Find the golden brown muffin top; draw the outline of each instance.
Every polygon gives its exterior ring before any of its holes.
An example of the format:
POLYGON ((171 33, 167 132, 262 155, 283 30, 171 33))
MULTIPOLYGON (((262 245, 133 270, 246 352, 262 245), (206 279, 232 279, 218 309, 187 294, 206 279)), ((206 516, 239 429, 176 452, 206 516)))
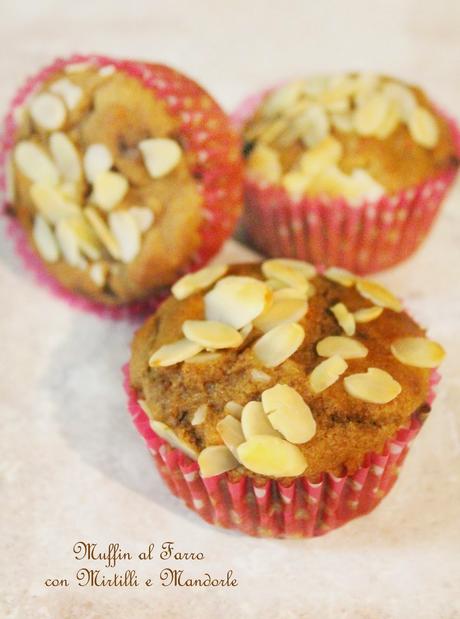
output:
POLYGON ((320 76, 288 83, 266 95, 244 128, 248 173, 253 178, 281 185, 294 197, 326 195, 332 197, 343 197, 355 203, 368 199, 374 199, 414 186, 459 163, 448 123, 420 89, 389 77, 366 74, 346 74, 337 76, 320 76))
POLYGON ((179 130, 179 121, 168 112, 164 103, 137 79, 111 66, 82 65, 78 67, 70 66, 53 74, 28 101, 21 111, 12 162, 15 193, 13 208, 50 273, 68 288, 107 304, 119 304, 149 295, 153 289, 169 284, 176 279, 181 267, 189 260, 199 243, 198 229, 202 219, 202 199, 191 171, 195 156, 184 149, 179 130))
POLYGON ((130 366, 131 381, 156 433, 198 460, 204 477, 231 469, 233 477, 244 471, 261 476, 283 478, 305 474, 312 480, 325 471, 337 474, 357 470, 367 452, 381 450, 386 440, 407 423, 414 412, 430 411, 427 402, 430 371, 444 356, 441 347, 424 338, 424 331, 402 309, 397 298, 380 286, 339 269, 329 269, 324 276, 316 274, 311 264, 283 259, 251 265, 214 266, 182 279, 172 288, 177 298, 171 296, 134 336, 130 366))

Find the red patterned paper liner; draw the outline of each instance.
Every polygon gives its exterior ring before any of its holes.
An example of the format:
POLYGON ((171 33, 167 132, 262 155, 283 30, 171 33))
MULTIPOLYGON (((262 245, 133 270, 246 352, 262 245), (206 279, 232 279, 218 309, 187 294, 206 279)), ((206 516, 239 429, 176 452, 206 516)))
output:
MULTIPOLYGON (((440 210, 441 205, 457 174, 457 170, 452 166, 415 187, 372 201, 366 201, 358 205, 352 205, 344 199, 322 197, 314 198, 304 197, 294 201, 282 187, 246 177, 244 183, 246 228, 256 247, 265 254, 276 257, 283 256, 307 260, 317 265, 342 267, 359 274, 367 274, 388 268, 406 259, 415 252, 427 236, 440 210)), ((271 88, 245 99, 232 116, 234 124, 240 128, 255 110, 263 98, 271 88)), ((442 112, 450 127, 457 153, 460 157, 460 131, 455 121, 442 112)))
MULTIPOLYGON (((180 130, 187 150, 196 154, 197 163, 192 172, 200 181, 200 189, 204 202, 202 223, 200 228, 201 244, 188 264, 183 268, 183 273, 201 268, 216 254, 226 239, 231 235, 239 215, 242 203, 242 165, 239 157, 240 141, 225 114, 213 99, 199 85, 172 69, 162 65, 114 59, 97 55, 74 55, 65 59, 59 58, 28 80, 16 93, 4 122, 3 133, 0 140, 0 189, 4 198, 0 210, 6 213, 8 206, 6 195, 6 163, 14 144, 14 138, 16 126, 15 113, 46 79, 69 64, 90 62, 94 66, 101 68, 110 65, 138 79, 159 98, 164 101, 170 113, 181 120, 180 130)), ((41 259, 31 247, 25 232, 16 219, 12 218, 7 227, 7 231, 26 267, 34 273, 40 283, 45 285, 54 293, 75 307, 113 318, 122 318, 148 312, 155 308, 164 298, 163 292, 149 298, 120 306, 107 306, 72 292, 67 289, 48 273, 41 259)))
MULTIPOLYGON (((319 482, 313 483, 305 478, 299 478, 286 486, 275 480, 267 480, 263 485, 257 484, 250 476, 243 476, 238 482, 231 482, 227 473, 204 479, 200 476, 197 462, 191 459, 178 449, 172 447, 152 430, 148 417, 138 404, 135 390, 130 385, 128 364, 123 367, 124 385, 128 398, 128 408, 137 429, 144 439, 160 474, 172 493, 207 522, 258 537, 293 537, 303 538, 321 535, 373 510, 395 483, 411 442, 419 432, 424 419, 416 414, 412 416, 408 426, 400 428, 393 438, 387 441, 381 453, 370 453, 365 456, 362 467, 353 474, 339 477, 326 473, 319 482)), ((435 396, 434 388, 441 378, 437 371, 433 371, 430 378, 429 405, 435 396)))

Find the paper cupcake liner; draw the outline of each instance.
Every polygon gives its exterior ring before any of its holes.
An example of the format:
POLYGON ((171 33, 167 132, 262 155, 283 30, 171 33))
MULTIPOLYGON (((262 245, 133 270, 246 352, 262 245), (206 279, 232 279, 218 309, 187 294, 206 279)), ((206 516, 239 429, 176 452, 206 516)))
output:
MULTIPOLYGON (((395 482, 412 441, 418 433, 426 415, 413 414, 407 427, 401 427, 392 438, 387 441, 381 453, 370 453, 365 456, 362 466, 353 474, 337 477, 326 472, 318 482, 314 483, 305 478, 299 478, 287 485, 275 480, 268 480, 261 485, 252 478, 244 475, 237 481, 231 481, 227 473, 204 479, 200 476, 197 462, 191 459, 178 449, 172 447, 152 430, 148 417, 138 404, 135 390, 130 386, 128 365, 123 368, 124 385, 128 398, 128 408, 137 429, 144 439, 161 476, 171 492, 208 523, 259 537, 294 537, 305 538, 321 535, 373 510, 390 490, 395 482)), ((434 389, 441 377, 434 370, 431 375, 428 401, 430 405, 435 397, 434 389)))
MULTIPOLYGON (((312 198, 305 197, 295 200, 281 187, 245 178, 244 185, 245 211, 245 222, 248 233, 257 249, 268 255, 276 257, 282 256, 306 260, 322 266, 338 266, 360 274, 367 274, 388 268, 406 259, 417 250, 427 236, 440 210, 441 205, 457 174, 456 168, 450 168, 428 179, 419 185, 379 199, 354 205, 343 199, 322 197, 312 198)), ((232 116, 234 124, 239 127, 250 117, 268 91, 266 90, 245 100, 232 116)), ((449 124, 457 152, 460 157, 460 130, 453 119, 443 114, 449 124)))
MULTIPOLYGON (((240 141, 236 132, 232 129, 228 118, 218 105, 199 85, 172 69, 161 65, 119 60, 97 55, 75 55, 65 59, 58 58, 53 63, 28 79, 15 95, 5 119, 0 144, 0 190, 3 196, 0 212, 7 213, 8 209, 6 165, 13 148, 17 114, 28 98, 51 76, 68 65, 87 62, 97 67, 112 66, 138 79, 165 103, 170 113, 181 120, 180 132, 186 143, 186 150, 195 154, 197 162, 191 172, 200 183, 200 191, 203 197, 203 220, 200 228, 201 244, 182 273, 192 271, 202 267, 216 254, 224 242, 232 233, 242 207, 242 166, 240 158, 240 141)), ((39 282, 45 285, 54 293, 75 307, 113 318, 123 318, 151 311, 163 300, 165 294, 161 292, 146 299, 119 306, 106 306, 70 291, 49 274, 41 259, 31 246, 25 232, 16 219, 12 218, 6 229, 27 269, 34 273, 39 282)))

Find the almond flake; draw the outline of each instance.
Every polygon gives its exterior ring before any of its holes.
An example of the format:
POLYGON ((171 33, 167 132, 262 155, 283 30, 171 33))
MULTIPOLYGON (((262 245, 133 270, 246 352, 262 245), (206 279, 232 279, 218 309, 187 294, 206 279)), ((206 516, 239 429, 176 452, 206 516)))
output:
POLYGON ((186 363, 200 364, 204 364, 216 361, 222 357, 221 353, 213 352, 201 352, 196 355, 190 358, 185 360, 186 363))
POLYGON ((343 303, 338 303, 330 308, 331 311, 334 315, 338 323, 347 335, 350 336, 354 335, 356 330, 356 326, 354 316, 352 313, 351 314, 343 303))
MULTIPOLYGON (((301 300, 305 301, 310 295, 310 289, 307 291, 294 288, 284 287, 273 292, 273 303, 278 302, 284 300, 301 300)), ((309 285, 312 286, 312 284, 309 285)))
POLYGON ((287 477, 293 477, 302 475, 307 467, 307 463, 302 452, 297 446, 275 436, 260 435, 251 437, 249 440, 239 446, 238 451, 238 458, 242 465, 249 470, 258 474, 276 478, 287 477))
POLYGON ((104 210, 109 211, 119 204, 126 194, 128 190, 129 186, 127 179, 121 174, 116 172, 108 171, 99 174, 94 181, 93 188, 92 201, 104 210))
POLYGON ((244 343, 244 341, 249 335, 252 332, 253 328, 253 324, 251 323, 246 324, 243 328, 239 330, 239 332, 243 340, 244 343))
POLYGON ((129 263, 136 257, 140 250, 141 245, 140 232, 133 217, 127 211, 121 210, 110 212, 108 221, 110 229, 117 242, 120 254, 120 260, 125 263, 129 263))
POLYGON ((251 371, 251 375, 252 379, 256 382, 269 382, 271 379, 270 375, 269 375, 261 370, 257 369, 252 369, 251 371))
POLYGON ((186 339, 182 339, 175 342, 161 346, 149 359, 149 363, 150 367, 155 367, 159 366, 164 367, 171 366, 186 360, 202 351, 202 347, 199 345, 186 339))
POLYGON ((85 262, 80 252, 79 241, 70 223, 70 219, 62 219, 57 222, 55 232, 58 243, 63 256, 66 262, 72 266, 82 268, 85 266, 85 262))
POLYGON ((35 244, 40 255, 45 261, 52 263, 57 261, 59 257, 59 248, 51 228, 44 218, 39 215, 35 216, 32 234, 35 244))
POLYGON ((344 382, 344 387, 347 393, 353 397, 368 402, 378 404, 384 404, 390 402, 400 394, 401 390, 401 385, 396 381, 392 377, 388 372, 377 368, 369 368, 366 373, 355 374, 345 377, 344 382))
POLYGON ((89 275, 92 280, 98 288, 101 288, 105 285, 108 273, 108 269, 106 264, 100 263, 95 263, 90 266, 89 271, 89 275))
POLYGON ((271 292, 264 282, 251 277, 229 276, 218 281, 214 288, 204 296, 205 310, 205 315, 208 320, 213 320, 231 325, 236 329, 240 329, 253 320, 264 311, 267 302, 271 297, 271 292))
POLYGON ((235 418, 240 419, 242 414, 243 406, 240 404, 234 401, 228 401, 225 405, 223 411, 224 409, 224 412, 229 414, 235 417, 235 418))
POLYGON ((241 424, 243 433, 246 440, 249 440, 251 437, 261 435, 271 435, 282 439, 282 435, 276 430, 272 426, 267 416, 261 403, 256 401, 251 401, 244 406, 241 416, 241 424))
POLYGON ((50 91, 62 97, 68 109, 69 110, 73 110, 77 106, 80 101, 82 97, 83 93, 82 89, 77 85, 72 82, 67 78, 63 78, 53 83, 50 87, 50 91))
POLYGON ((99 239, 113 258, 120 260, 120 249, 117 241, 111 232, 106 223, 97 210, 91 207, 84 208, 84 213, 99 239))
POLYGON ((394 356, 403 364, 415 367, 424 368, 435 368, 439 366, 445 356, 445 352, 442 346, 436 342, 423 337, 404 337, 394 341, 391 346, 391 350, 394 356))
POLYGON ((177 281, 171 288, 172 293, 176 299, 181 300, 186 298, 210 286, 226 274, 229 266, 223 265, 211 265, 195 272, 184 276, 177 281))
POLYGON ((370 97, 361 105, 357 109, 354 116, 354 126, 356 131, 359 135, 366 136, 375 135, 378 129, 382 124, 388 112, 389 103, 389 99, 385 96, 379 93, 376 93, 370 97))
POLYGON ((262 402, 263 408, 272 426, 282 434, 286 439, 292 443, 299 444, 309 441, 316 434, 316 423, 308 405, 297 391, 288 385, 278 384, 262 393, 262 402))
POLYGON ((138 146, 143 156, 144 162, 150 176, 155 179, 160 178, 170 173, 178 164, 181 158, 182 154, 181 148, 176 141, 166 138, 152 138, 140 142, 138 146))
POLYGON ((135 206, 129 208, 128 212, 134 219, 138 228, 141 233, 145 233, 149 229, 153 223, 155 218, 154 213, 150 208, 146 207, 141 207, 135 206))
POLYGON ((14 151, 14 161, 21 173, 33 182, 46 183, 52 185, 57 185, 59 178, 58 169, 41 147, 32 142, 26 141, 22 141, 17 144, 14 151))
POLYGON ((66 221, 69 227, 72 231, 77 242, 79 248, 86 256, 92 260, 98 260, 101 256, 101 247, 98 238, 91 227, 83 216, 78 216, 76 217, 68 218, 66 221))
POLYGON ((261 110, 264 117, 272 117, 289 109, 297 100, 301 95, 304 88, 304 84, 303 80, 296 80, 298 81, 291 82, 273 91, 267 96, 262 105, 261 110))
POLYGON ((116 71, 116 67, 113 65, 107 65, 102 67, 101 67, 98 72, 101 77, 107 77, 113 75, 116 71))
POLYGON ((318 355, 324 357, 331 357, 337 355, 344 359, 365 358, 368 353, 368 349, 359 341, 349 337, 341 336, 328 336, 317 343, 316 350, 318 355))
POLYGON ((182 326, 182 331, 187 339, 200 345, 205 348, 217 349, 226 348, 233 348, 237 347, 242 343, 243 339, 241 335, 237 330, 230 326, 220 322, 214 321, 186 320, 182 326))
POLYGON ((378 306, 391 309, 397 312, 401 312, 403 308, 401 302, 389 291, 385 287, 378 283, 370 280, 363 279, 359 279, 356 284, 356 287, 361 296, 378 306))
POLYGON ((355 321, 358 323, 366 323, 374 320, 382 314, 384 307, 373 306, 372 307, 364 308, 358 310, 354 312, 355 321))
POLYGON ((338 283, 346 287, 350 287, 353 286, 356 280, 356 276, 352 273, 344 269, 336 267, 330 267, 324 272, 324 276, 331 281, 338 283))
POLYGON ((304 119, 306 127, 302 136, 302 140, 307 147, 311 148, 323 141, 328 135, 330 131, 330 125, 328 115, 324 108, 319 105, 313 105, 309 107, 304 116, 307 116, 308 120, 304 119))
POLYGON ((247 161, 247 170, 253 175, 271 183, 276 183, 280 180, 282 172, 281 163, 277 151, 270 147, 264 144, 258 144, 251 153, 247 161))
POLYGON ((299 166, 303 173, 309 178, 313 177, 326 167, 330 165, 338 163, 342 156, 343 148, 340 142, 335 138, 331 136, 328 136, 321 142, 303 154, 299 161, 299 166))
POLYGON ((98 143, 89 146, 86 150, 83 160, 83 165, 86 178, 90 183, 94 183, 97 177, 101 174, 110 170, 113 165, 113 158, 111 152, 104 144, 98 143))
POLYGON ((308 283, 307 278, 304 272, 281 259, 272 259, 272 260, 263 261, 261 269, 266 278, 273 278, 283 282, 291 287, 306 291, 308 287, 308 283))
POLYGON ((55 130, 60 128, 64 124, 66 117, 66 110, 64 105, 60 98, 48 93, 43 93, 35 96, 30 105, 30 114, 35 123, 45 130, 55 130))
POLYGON ((46 219, 55 224, 62 219, 73 216, 77 216, 82 212, 79 206, 63 197, 56 188, 44 183, 34 183, 30 189, 30 196, 35 206, 38 210, 46 219))
POLYGON ((206 418, 209 411, 209 407, 205 404, 203 404, 198 407, 194 413, 192 418, 191 421, 191 425, 195 426, 200 425, 204 422, 206 418))
POLYGON ((224 445, 220 445, 216 446, 211 446, 206 448, 199 454, 198 461, 201 476, 204 478, 212 477, 226 472, 232 470, 237 467, 239 463, 228 448, 224 445))
POLYGON ((348 366, 346 362, 343 358, 335 355, 323 361, 319 365, 315 367, 310 375, 310 387, 315 394, 322 392, 336 382, 341 374, 346 370, 348 366))
POLYGON ((242 430, 241 422, 232 415, 227 415, 216 424, 216 428, 224 443, 232 453, 236 456, 236 451, 238 446, 246 440, 242 430))
POLYGON ((49 144, 52 155, 61 176, 64 180, 72 183, 80 181, 82 170, 79 154, 75 146, 65 133, 61 132, 53 132, 50 137, 49 144))
POLYGON ((415 96, 409 88, 399 83, 393 82, 386 82, 382 88, 382 92, 392 101, 397 104, 400 117, 406 122, 408 121, 411 114, 417 106, 417 101, 415 96))
POLYGON ((178 449, 194 460, 198 459, 197 458, 197 454, 193 448, 187 443, 178 437, 172 429, 162 422, 152 419, 150 421, 150 425, 153 431, 161 438, 162 438, 167 442, 174 448, 178 449))
POLYGON ((427 110, 421 107, 416 107, 409 117, 408 125, 411 136, 415 142, 428 149, 434 148, 438 142, 439 136, 439 131, 437 122, 434 116, 427 110))
POLYGON ((294 299, 284 298, 286 299, 275 300, 271 306, 255 319, 254 326, 265 333, 278 326, 286 323, 297 322, 303 318, 306 314, 308 309, 308 305, 305 299, 294 299))
POLYGON ((286 323, 278 326, 264 334, 253 346, 253 351, 258 360, 266 367, 275 367, 281 364, 293 354, 294 354, 301 345, 304 339, 305 335, 304 329, 296 323, 286 323))

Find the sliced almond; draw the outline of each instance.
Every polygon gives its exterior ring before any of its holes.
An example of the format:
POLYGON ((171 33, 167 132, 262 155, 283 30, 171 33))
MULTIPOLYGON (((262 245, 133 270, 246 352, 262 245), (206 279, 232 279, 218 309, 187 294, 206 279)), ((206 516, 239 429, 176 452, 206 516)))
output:
POLYGON ((307 467, 307 463, 301 450, 295 445, 284 440, 274 436, 261 435, 252 437, 238 447, 238 458, 242 465, 249 470, 258 474, 276 478, 287 477, 295 477, 303 474, 307 467))
POLYGON ((384 307, 373 306, 372 307, 364 308, 358 310, 354 312, 354 316, 356 323, 366 323, 374 320, 382 314, 384 307))
POLYGON ((255 368, 251 370, 251 375, 252 379, 256 382, 260 382, 265 383, 270 382, 271 378, 267 373, 255 368))
POLYGON ((80 252, 79 241, 71 224, 69 219, 63 219, 57 222, 55 231, 57 240, 64 259, 72 266, 82 268, 85 266, 85 262, 80 252))
POLYGON ((286 300, 298 300, 305 301, 309 295, 305 290, 296 288, 284 287, 284 288, 277 290, 273 293, 273 303, 286 300))
POLYGON ((225 265, 211 265, 195 272, 184 276, 177 281, 172 287, 171 290, 176 299, 181 300, 212 285, 219 279, 225 275, 229 267, 225 265))
POLYGON ((99 213, 93 207, 88 207, 84 209, 84 213, 94 230, 99 239, 114 259, 119 260, 121 256, 120 252, 120 248, 116 239, 99 213))
POLYGON ((353 397, 370 403, 383 404, 390 402, 400 394, 401 390, 401 385, 386 371, 376 368, 369 368, 366 373, 355 374, 345 377, 344 382, 344 387, 347 393, 353 397))
POLYGON ((243 406, 240 404, 234 401, 229 401, 225 404, 224 408, 224 412, 229 414, 233 416, 237 419, 241 419, 242 409, 243 411, 243 406))
POLYGON ((209 407, 205 404, 203 404, 198 407, 194 413, 192 418, 191 421, 191 425, 195 426, 200 425, 206 420, 207 415, 209 411, 209 407))
POLYGON ((57 187, 57 189, 64 198, 75 203, 79 201, 80 194, 79 190, 78 183, 74 182, 67 181, 60 183, 57 187))
POLYGON ((308 309, 308 305, 305 299, 286 299, 274 300, 272 305, 254 320, 254 326, 265 333, 278 326, 287 323, 297 322, 303 318, 306 314, 308 309))
POLYGON ((110 212, 108 221, 110 229, 117 242, 120 254, 120 260, 125 263, 131 262, 136 257, 140 250, 141 244, 140 232, 133 217, 129 212, 122 210, 110 212))
POLYGON ((67 221, 68 225, 72 230, 77 241, 79 249, 89 258, 92 260, 98 260, 101 256, 101 246, 97 237, 92 228, 84 217, 81 214, 81 216, 69 218, 67 221))
POLYGON ((345 305, 342 303, 338 303, 330 308, 338 323, 346 334, 346 335, 351 336, 355 334, 356 328, 355 319, 353 314, 349 312, 345 305))
POLYGON ((173 430, 168 426, 162 422, 152 419, 151 418, 150 423, 152 428, 155 433, 166 441, 173 447, 178 449, 194 460, 198 459, 197 458, 197 454, 195 450, 187 443, 179 438, 173 430))
POLYGON ((316 350, 318 355, 324 357, 332 357, 337 355, 344 359, 365 358, 368 353, 368 349, 360 342, 352 338, 343 336, 328 336, 317 342, 316 350))
POLYGON ((369 280, 363 279, 359 279, 356 284, 356 287, 359 293, 365 298, 378 306, 391 309, 397 312, 401 312, 403 308, 401 303, 392 293, 379 283, 369 280))
POLYGON ((298 81, 291 82, 271 92, 264 101, 261 108, 262 114, 266 117, 272 117, 290 108, 295 103, 302 93, 304 86, 304 80, 296 80, 298 81))
POLYGON ((283 282, 291 287, 306 291, 308 287, 308 281, 304 272, 281 259, 273 259, 271 260, 263 261, 261 269, 266 278, 273 278, 283 282))
POLYGON ((353 131, 353 115, 349 112, 343 112, 339 113, 334 113, 330 115, 331 125, 332 123, 333 128, 340 132, 345 133, 349 133, 353 131))
POLYGON ((150 176, 155 179, 160 178, 170 173, 178 164, 181 158, 182 154, 181 148, 176 141, 166 138, 152 138, 140 142, 138 146, 142 154, 146 168, 150 176))
POLYGON ((258 144, 252 151, 247 161, 247 170, 253 175, 271 183, 276 183, 281 179, 282 169, 280 159, 276 150, 264 144, 258 144))
POLYGON ((55 188, 47 184, 41 183, 34 183, 30 189, 30 196, 34 205, 46 219, 55 224, 62 219, 74 216, 78 216, 81 212, 80 206, 68 200, 55 188))
POLYGON ((317 105, 311 105, 305 113, 308 117, 308 121, 304 120, 306 125, 302 136, 302 140, 307 147, 311 148, 323 141, 328 135, 330 131, 330 124, 328 115, 323 106, 317 105))
POLYGON ((64 101, 68 110, 73 110, 78 104, 83 96, 83 92, 82 88, 75 84, 67 78, 63 78, 54 82, 50 87, 50 91, 60 96, 64 101))
POLYGON ((305 335, 304 329, 296 323, 286 323, 278 326, 264 334, 253 346, 253 351, 258 360, 266 367, 275 367, 281 364, 293 354, 301 345, 304 339, 305 335))
POLYGON ((438 367, 444 358, 445 352, 442 346, 438 343, 423 337, 404 337, 394 341, 391 346, 391 350, 394 356, 403 364, 415 367, 424 368, 433 368, 438 367))
POLYGON ((101 77, 107 77, 113 75, 116 71, 116 67, 113 65, 106 65, 102 67, 101 67, 98 72, 101 77))
POLYGON ((226 472, 232 470, 237 467, 239 463, 228 448, 224 445, 206 447, 200 454, 198 458, 198 462, 200 469, 201 476, 204 478, 212 477, 226 472))
MULTIPOLYGON (((277 259, 267 260, 263 264, 271 263, 272 268, 274 262, 299 272, 303 275, 309 280, 316 276, 317 270, 315 266, 307 261, 290 258, 275 258, 277 259)), ((268 268, 270 269, 270 264, 268 268)))
POLYGON ((111 152, 104 144, 98 143, 89 146, 86 150, 83 160, 83 165, 86 178, 90 183, 94 183, 97 177, 101 174, 109 171, 113 165, 113 158, 111 152))
POLYGON ((419 106, 413 110, 409 118, 408 125, 411 136, 415 142, 426 148, 434 148, 438 142, 439 136, 439 130, 437 122, 434 116, 426 109, 419 106))
POLYGON ((346 197, 358 203, 364 199, 372 201, 378 200, 382 196, 385 194, 385 188, 372 177, 367 170, 361 169, 354 169, 350 176, 346 193, 346 197))
POLYGON ((383 123, 388 112, 389 103, 389 99, 380 93, 376 93, 370 97, 361 105, 357 109, 354 116, 354 128, 359 135, 366 136, 375 135, 378 129, 383 123))
POLYGON ((346 287, 350 287, 353 286, 356 280, 356 276, 352 273, 344 269, 336 267, 330 267, 324 272, 324 276, 331 281, 338 283, 346 287))
POLYGON ((66 110, 64 105, 60 98, 54 95, 47 93, 43 93, 35 96, 30 105, 30 114, 35 123, 40 127, 46 130, 55 130, 61 128, 65 121, 66 117, 66 110))
POLYGON ((252 436, 267 435, 276 436, 282 439, 282 435, 273 427, 268 418, 261 403, 256 401, 251 401, 244 406, 241 416, 241 424, 243 433, 246 440, 249 440, 252 436))
POLYGON ((158 366, 165 367, 177 364, 201 352, 202 348, 200 345, 186 339, 182 339, 175 342, 161 346, 157 351, 150 356, 149 363, 150 367, 154 367, 158 366))
POLYGON ((336 138, 329 136, 314 147, 310 149, 302 155, 299 161, 299 166, 303 173, 309 177, 315 176, 317 174, 328 165, 335 164, 342 158, 343 148, 340 142, 336 138))
POLYGON ((301 171, 294 171, 296 170, 285 173, 283 177, 281 183, 283 187, 289 194, 294 200, 298 200, 306 193, 311 181, 310 177, 305 174, 301 171))
POLYGON ((204 296, 205 310, 205 315, 208 320, 213 320, 227 324, 239 330, 254 320, 264 310, 267 302, 271 297, 271 293, 265 283, 254 278, 235 276, 228 276, 218 281, 214 288, 204 296))
POLYGON ((309 380, 312 391, 316 394, 322 392, 336 382, 341 374, 347 369, 348 365, 342 357, 335 355, 323 361, 317 366, 313 370, 310 375, 310 379, 309 380))
POLYGON ((242 343, 243 339, 241 335, 237 330, 230 326, 220 322, 214 321, 186 320, 182 326, 182 331, 187 339, 200 345, 204 348, 218 349, 225 348, 233 348, 237 347, 242 343))
POLYGON ((129 186, 127 179, 121 174, 116 172, 108 171, 99 174, 94 181, 93 188, 92 201, 104 210, 109 211, 119 204, 126 194, 128 190, 129 186))
POLYGON ((286 439, 292 443, 299 444, 309 441, 316 434, 316 423, 308 405, 297 391, 288 385, 278 384, 262 393, 262 402, 263 408, 272 426, 282 434, 286 439))
POLYGON ((75 146, 65 133, 61 132, 53 132, 50 137, 49 143, 51 152, 54 160, 57 166, 61 176, 65 181, 72 182, 77 182, 81 179, 82 169, 79 155, 75 146))
POLYGON ((138 228, 141 233, 145 233, 149 229, 153 223, 155 218, 154 213, 150 208, 144 207, 139 207, 135 206, 129 208, 128 212, 134 219, 138 228))
POLYGON ((89 271, 89 275, 92 280, 98 288, 102 288, 105 284, 107 279, 108 271, 107 265, 100 263, 95 263, 90 266, 89 271))
POLYGON ((39 253, 44 260, 51 263, 56 262, 59 257, 59 248, 56 240, 51 228, 44 218, 39 215, 35 215, 32 234, 36 246, 39 253))
POLYGON ((382 88, 382 92, 392 101, 397 104, 399 113, 402 119, 407 122, 412 112, 417 106, 417 101, 415 96, 410 89, 402 84, 394 82, 386 82, 382 88))
POLYGON ((401 119, 399 108, 396 102, 390 99, 388 105, 388 107, 386 115, 380 126, 377 129, 375 134, 377 138, 383 140, 390 136, 400 123, 401 119))
POLYGON ((216 424, 216 428, 224 443, 232 453, 236 456, 236 451, 239 445, 245 441, 242 429, 241 422, 232 415, 227 415, 216 424))
POLYGON ((46 183, 52 185, 56 185, 59 180, 59 174, 58 169, 41 147, 32 142, 26 141, 22 141, 17 144, 14 151, 14 161, 19 169, 27 178, 33 182, 46 183))
POLYGON ((244 343, 244 341, 249 335, 252 331, 254 326, 252 323, 247 323, 243 328, 239 330, 239 331, 244 343))

